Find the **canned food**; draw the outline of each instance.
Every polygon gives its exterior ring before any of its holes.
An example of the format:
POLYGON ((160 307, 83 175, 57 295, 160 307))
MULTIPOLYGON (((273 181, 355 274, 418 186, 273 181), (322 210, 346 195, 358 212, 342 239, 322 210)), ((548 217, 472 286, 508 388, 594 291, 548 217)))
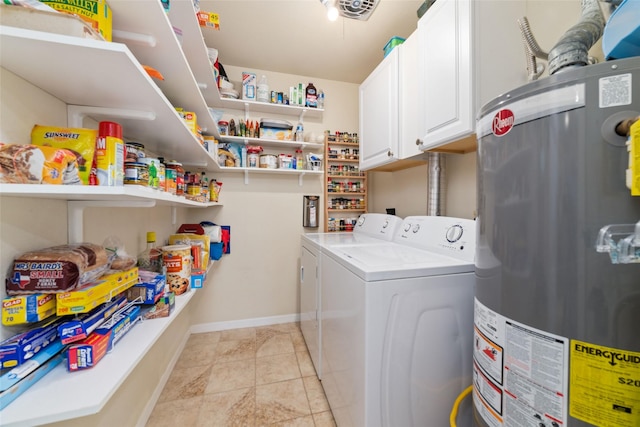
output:
POLYGON ((148 187, 158 189, 159 185, 159 172, 160 164, 158 159, 149 157, 141 158, 140 157, 139 162, 145 164, 148 169, 148 187))
POLYGON ((139 185, 147 186, 149 179, 148 169, 146 164, 137 162, 125 162, 125 167, 124 184, 128 184, 139 185))
POLYGON ((146 157, 145 152, 144 145, 140 143, 134 142, 125 142, 125 149, 126 153, 125 158, 125 162, 139 162, 139 159, 146 157))
MULTIPOLYGON (((183 168, 181 163, 175 162, 166 162, 166 173, 174 174, 167 171, 171 170, 175 171, 175 195, 181 196, 185 194, 186 187, 184 179, 185 171, 183 168)), ((170 187, 173 183, 169 183, 170 187)))
POLYGON ((277 158, 275 155, 267 154, 262 154, 264 155, 260 155, 259 162, 259 168, 276 169, 277 167, 277 158))

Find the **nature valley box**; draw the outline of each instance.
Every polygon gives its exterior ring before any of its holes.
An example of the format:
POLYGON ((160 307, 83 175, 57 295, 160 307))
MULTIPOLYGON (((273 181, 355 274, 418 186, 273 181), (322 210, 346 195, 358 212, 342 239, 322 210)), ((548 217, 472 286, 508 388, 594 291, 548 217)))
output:
POLYGON ((108 41, 112 41, 112 12, 106 1, 102 0, 39 0, 43 3, 60 12, 76 15, 88 23, 108 41))

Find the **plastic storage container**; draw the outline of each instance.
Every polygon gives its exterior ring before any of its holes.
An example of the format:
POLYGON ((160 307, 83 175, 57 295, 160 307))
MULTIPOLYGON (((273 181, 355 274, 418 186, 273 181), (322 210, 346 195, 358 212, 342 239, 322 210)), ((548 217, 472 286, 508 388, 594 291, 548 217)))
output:
POLYGON ((405 39, 400 37, 394 36, 388 42, 383 49, 384 51, 384 57, 385 57, 397 46, 401 44, 405 41, 405 39))

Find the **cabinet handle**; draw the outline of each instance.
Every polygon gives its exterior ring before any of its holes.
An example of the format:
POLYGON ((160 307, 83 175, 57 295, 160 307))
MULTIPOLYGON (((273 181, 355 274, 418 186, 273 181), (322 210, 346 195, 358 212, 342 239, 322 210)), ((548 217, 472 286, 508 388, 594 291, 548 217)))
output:
POLYGON ((416 138, 416 145, 419 146, 423 144, 423 141, 422 140, 418 138, 417 140, 416 138))
POLYGON ((388 150, 388 154, 387 152, 388 157, 393 157, 393 152, 390 150, 388 150))

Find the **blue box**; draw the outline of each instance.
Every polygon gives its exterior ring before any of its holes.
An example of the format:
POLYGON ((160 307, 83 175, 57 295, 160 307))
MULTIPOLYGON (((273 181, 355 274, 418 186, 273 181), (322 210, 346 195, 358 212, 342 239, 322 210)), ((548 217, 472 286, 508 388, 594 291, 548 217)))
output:
POLYGON ((197 289, 202 288, 206 277, 206 272, 203 270, 192 270, 191 277, 191 288, 193 289, 197 289))
POLYGON ((126 290, 127 299, 137 304, 155 304, 160 297, 164 292, 166 282, 165 275, 159 274, 147 282, 139 283, 126 290))
POLYGON ((58 326, 58 334, 62 343, 67 344, 84 339, 94 330, 113 315, 116 311, 123 307, 127 300, 123 295, 121 297, 109 302, 105 303, 88 313, 77 316, 77 317, 67 321, 58 326))
POLYGON ((14 368, 0 376, 0 410, 3 409, 49 372, 63 361, 65 356, 64 345, 58 340, 46 348, 38 353, 25 365, 14 368))
POLYGON ((0 343, 0 369, 12 368, 20 365, 37 354, 55 341, 57 337, 57 327, 62 323, 63 319, 59 318, 39 324, 34 328, 22 333, 15 335, 0 343))

